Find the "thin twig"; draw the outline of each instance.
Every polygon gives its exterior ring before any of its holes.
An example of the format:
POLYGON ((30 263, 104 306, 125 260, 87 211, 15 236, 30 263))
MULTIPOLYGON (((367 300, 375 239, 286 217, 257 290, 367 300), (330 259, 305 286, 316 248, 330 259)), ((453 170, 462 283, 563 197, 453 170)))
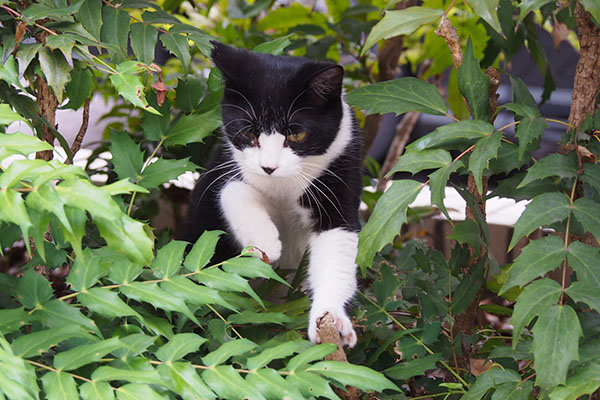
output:
MULTIPOLYGON (((86 133, 88 128, 89 120, 90 98, 87 98, 84 103, 82 121, 80 128, 71 146, 71 153, 74 160, 75 154, 79 151, 81 147, 82 141, 86 133)), ((70 161, 68 158, 65 163, 69 165, 70 161)))

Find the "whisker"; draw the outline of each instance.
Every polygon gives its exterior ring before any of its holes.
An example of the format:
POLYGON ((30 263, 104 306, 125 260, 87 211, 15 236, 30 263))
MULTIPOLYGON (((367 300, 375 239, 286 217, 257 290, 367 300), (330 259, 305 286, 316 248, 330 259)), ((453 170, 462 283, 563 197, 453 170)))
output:
POLYGON ((288 121, 291 119, 290 114, 291 111, 293 106, 298 99, 309 89, 307 88, 306 88, 300 92, 294 99, 290 105, 286 114, 286 120, 288 121))
POLYGON ((235 92, 241 96, 246 102, 250 107, 250 110, 252 111, 252 115, 253 113, 255 119, 258 119, 252 105, 246 97, 246 96, 237 90, 232 88, 227 88, 227 89, 235 92))
MULTIPOLYGON (((244 108, 234 104, 222 104, 222 106, 227 106, 236 108, 244 112, 249 118, 253 118, 253 116, 245 109, 244 108)), ((254 115, 254 112, 255 111, 251 110, 253 113, 254 115)), ((255 115, 254 117, 256 119, 257 119, 255 115)))

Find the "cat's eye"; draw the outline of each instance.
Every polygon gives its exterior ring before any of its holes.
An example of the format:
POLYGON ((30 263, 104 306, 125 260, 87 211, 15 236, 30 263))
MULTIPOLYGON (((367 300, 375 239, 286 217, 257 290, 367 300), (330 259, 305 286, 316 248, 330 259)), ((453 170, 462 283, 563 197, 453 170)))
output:
POLYGON ((246 131, 243 133, 246 138, 253 140, 257 138, 257 136, 254 132, 250 131, 246 131))
POLYGON ((287 140, 288 140, 293 143, 300 143, 306 140, 307 134, 307 132, 305 131, 301 131, 296 133, 290 134, 287 136, 287 140))

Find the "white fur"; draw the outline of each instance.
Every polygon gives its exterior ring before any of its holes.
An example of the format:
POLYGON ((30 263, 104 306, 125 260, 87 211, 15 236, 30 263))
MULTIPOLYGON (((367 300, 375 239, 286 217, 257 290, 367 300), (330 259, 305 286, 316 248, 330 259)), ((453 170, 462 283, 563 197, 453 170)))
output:
MULTIPOLYGON (((356 234, 339 228, 319 233, 310 233, 313 223, 310 211, 299 206, 299 199, 313 180, 320 176, 333 160, 339 157, 352 139, 352 118, 349 106, 343 102, 343 115, 338 133, 326 153, 318 156, 299 157, 288 147, 284 147, 285 136, 278 132, 271 132, 259 135, 259 146, 245 148, 240 151, 233 146, 229 146, 235 160, 242 170, 242 181, 233 181, 225 185, 221 193, 220 202, 225 217, 236 240, 243 246, 254 246, 265 252, 271 261, 280 260, 280 264, 286 267, 297 267, 305 251, 310 248, 309 275, 308 281, 313 294, 313 299, 309 319, 309 338, 316 343, 321 342, 315 324, 324 312, 331 312, 342 335, 344 344, 352 346, 356 343, 356 337, 350 320, 344 310, 344 304, 352 298, 356 288, 356 268, 355 261, 358 239, 356 234), (271 176, 264 171, 263 167, 274 169, 271 176)), ((331 198, 334 193, 323 193, 331 198)), ((332 198, 332 205, 338 200, 332 198)))

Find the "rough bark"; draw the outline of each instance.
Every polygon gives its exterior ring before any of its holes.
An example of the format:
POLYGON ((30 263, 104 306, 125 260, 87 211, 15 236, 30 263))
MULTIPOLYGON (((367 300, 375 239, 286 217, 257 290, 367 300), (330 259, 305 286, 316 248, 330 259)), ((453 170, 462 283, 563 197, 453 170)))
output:
MULTIPOLYGON (((48 121, 50 125, 55 126, 55 118, 58 101, 51 89, 43 78, 38 75, 37 78, 37 104, 41 115, 48 121)), ((55 138, 54 134, 49 126, 42 125, 42 139, 53 146, 55 138)), ((48 161, 53 157, 53 150, 48 150, 36 153, 36 158, 48 161)))
MULTIPOLYGON (((89 120, 90 98, 87 98, 84 103, 83 113, 82 118, 82 122, 79 130, 72 144, 70 149, 72 154, 73 160, 76 153, 80 150, 82 141, 87 131, 89 120)), ((66 159, 65 163, 70 163, 70 159, 66 159)))

